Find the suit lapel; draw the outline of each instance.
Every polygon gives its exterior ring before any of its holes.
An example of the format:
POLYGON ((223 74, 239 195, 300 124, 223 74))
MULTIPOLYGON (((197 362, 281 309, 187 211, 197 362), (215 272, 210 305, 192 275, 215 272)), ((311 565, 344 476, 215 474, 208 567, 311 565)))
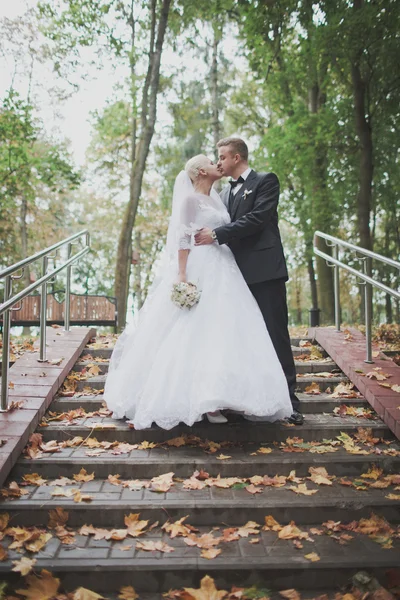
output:
POLYGON ((247 188, 247 190, 251 190, 257 179, 257 174, 253 169, 238 192, 234 197, 231 217, 232 221, 235 219, 240 203, 244 196, 244 192, 247 188))

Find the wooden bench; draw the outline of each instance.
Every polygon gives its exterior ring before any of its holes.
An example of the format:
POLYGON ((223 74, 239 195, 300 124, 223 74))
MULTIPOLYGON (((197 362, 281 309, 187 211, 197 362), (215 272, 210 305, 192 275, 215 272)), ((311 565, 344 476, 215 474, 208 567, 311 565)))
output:
MULTIPOLYGON (((107 296, 83 294, 71 294, 70 299, 70 324, 83 326, 86 325, 99 325, 116 327, 117 321, 117 307, 115 298, 107 296)), ((11 313, 11 322, 12 326, 35 326, 40 324, 40 314, 41 296, 38 294, 34 294, 27 297, 23 300, 21 309, 11 313)), ((63 290, 60 290, 47 294, 47 323, 51 325, 55 324, 64 325, 64 298, 65 294, 63 290)))

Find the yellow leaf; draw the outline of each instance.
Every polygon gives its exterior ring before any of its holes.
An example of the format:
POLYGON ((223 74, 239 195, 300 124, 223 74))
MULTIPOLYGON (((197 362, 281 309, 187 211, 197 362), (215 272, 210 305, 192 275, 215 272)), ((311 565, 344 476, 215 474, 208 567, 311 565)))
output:
POLYGON ((12 561, 14 565, 12 569, 12 571, 21 573, 22 576, 26 576, 32 570, 34 565, 37 561, 36 559, 31 559, 25 556, 24 556, 19 560, 12 561))
POLYGON ((300 484, 296 487, 297 486, 290 486, 286 489, 288 489, 298 494, 306 495, 309 496, 314 494, 318 492, 318 490, 311 490, 307 488, 306 484, 300 484))
POLYGON ((216 457, 216 459, 221 460, 226 460, 232 458, 231 456, 227 455, 225 455, 221 453, 220 455, 216 457))
POLYGON ((201 580, 199 589, 189 588, 184 588, 184 591, 191 597, 195 600, 220 600, 229 594, 227 591, 223 590, 218 591, 215 585, 215 581, 209 576, 207 575, 201 580))
POLYGON ((26 600, 50 600, 57 594, 60 584, 60 580, 56 578, 48 571, 43 569, 39 576, 33 574, 27 575, 26 582, 29 588, 25 589, 20 589, 16 590, 16 593, 28 599, 26 600))
POLYGON ((39 552, 47 543, 52 537, 52 534, 48 533, 41 533, 38 538, 33 540, 34 541, 26 541, 24 545, 27 550, 31 552, 39 552))
POLYGON ((374 465, 369 469, 367 473, 360 474, 362 478, 372 479, 376 481, 382 475, 383 471, 384 470, 379 468, 375 465, 374 465))
POLYGON ((300 600, 301 598, 300 594, 294 589, 288 589, 279 592, 280 595, 287 600, 300 600))
POLYGON ((149 541, 137 542, 136 545, 136 549, 140 550, 149 551, 159 551, 165 553, 169 553, 174 551, 175 549, 167 544, 160 541, 155 541, 147 540, 149 541))
POLYGON ((400 494, 395 494, 391 493, 385 496, 385 497, 391 500, 395 500, 400 501, 400 494))
POLYGON ((391 386, 391 389, 396 392, 399 393, 400 393, 400 385, 395 384, 391 386))
POLYGON ((94 475, 94 471, 92 474, 88 474, 87 471, 83 468, 81 468, 80 472, 77 474, 73 474, 73 479, 78 482, 88 482, 93 480, 95 476, 94 475))
POLYGON ((213 559, 217 557, 222 551, 221 549, 215 548, 211 548, 209 549, 203 549, 201 552, 201 557, 204 558, 209 559, 213 559))
POLYGON ((139 513, 134 514, 132 512, 130 515, 126 515, 124 518, 125 525, 126 525, 128 530, 128 534, 133 537, 136 537, 145 533, 145 529, 148 524, 148 520, 139 520, 139 513))
POLYGON ((320 558, 318 554, 314 552, 313 552, 306 555, 305 554, 305 558, 311 561, 312 562, 316 562, 320 560, 320 558))
POLYGON ((242 527, 238 528, 237 532, 240 537, 247 537, 250 535, 255 535, 259 534, 259 531, 260 525, 255 522, 251 521, 249 521, 242 527))
POLYGON ((246 491, 251 494, 254 495, 252 494, 262 493, 262 488, 258 487, 256 487, 252 484, 250 484, 250 485, 246 487, 246 491))
POLYGON ((40 486, 45 484, 48 480, 42 478, 39 474, 35 473, 29 473, 24 475, 23 476, 23 480, 29 484, 34 485, 40 486))
POLYGON ((74 502, 79 503, 83 501, 84 502, 91 502, 93 498, 93 497, 88 494, 81 494, 80 490, 76 490, 73 496, 74 502))
POLYGON ((268 454, 272 452, 272 448, 262 447, 260 447, 257 451, 258 454, 268 454))
POLYGON ((100 595, 95 592, 94 592, 82 587, 79 587, 74 593, 72 597, 73 600, 100 600, 104 599, 104 596, 100 595))
POLYGON ((118 597, 119 600, 135 600, 140 597, 138 595, 132 586, 126 586, 121 588, 118 597))
POLYGON ((10 517, 8 513, 1 513, 0 516, 0 531, 4 531, 7 528, 10 517))

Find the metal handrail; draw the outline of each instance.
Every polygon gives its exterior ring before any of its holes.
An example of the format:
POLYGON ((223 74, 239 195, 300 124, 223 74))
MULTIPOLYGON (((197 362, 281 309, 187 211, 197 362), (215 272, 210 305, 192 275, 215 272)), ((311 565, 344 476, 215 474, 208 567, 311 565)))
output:
POLYGON ((8 386, 11 315, 11 310, 20 310, 20 308, 13 308, 16 303, 21 302, 32 292, 40 288, 41 298, 40 321, 40 343, 39 362, 46 362, 47 287, 47 283, 63 270, 67 270, 64 318, 64 329, 69 332, 70 326, 70 309, 71 275, 72 265, 90 251, 90 235, 88 230, 83 230, 55 244, 0 271, 0 279, 4 279, 4 301, 0 306, 0 315, 4 314, 3 321, 2 373, 1 390, 0 412, 6 411, 8 406, 8 386), (16 294, 12 295, 12 280, 21 279, 25 267, 41 259, 42 263, 42 275, 39 279, 16 294), (55 268, 48 274, 48 259, 56 256, 51 254, 67 244, 67 260, 61 265, 55 268), (81 237, 85 238, 85 247, 72 256, 72 247, 81 237), (19 275, 14 275, 19 271, 23 272, 19 275))
POLYGON ((339 269, 342 268, 360 279, 364 284, 365 312, 366 356, 365 362, 369 364, 373 364, 372 355, 372 316, 370 313, 370 302, 372 295, 372 288, 375 287, 395 298, 400 300, 400 292, 391 288, 384 284, 371 278, 367 273, 367 260, 374 260, 393 267, 400 270, 400 262, 394 260, 322 232, 316 231, 314 234, 314 253, 325 260, 329 266, 334 267, 334 290, 335 312, 335 323, 336 331, 340 333, 340 294, 339 269), (339 260, 339 249, 340 247, 358 254, 357 259, 363 261, 363 273, 339 260), (317 247, 317 238, 324 239, 333 250, 333 256, 324 252, 317 247))

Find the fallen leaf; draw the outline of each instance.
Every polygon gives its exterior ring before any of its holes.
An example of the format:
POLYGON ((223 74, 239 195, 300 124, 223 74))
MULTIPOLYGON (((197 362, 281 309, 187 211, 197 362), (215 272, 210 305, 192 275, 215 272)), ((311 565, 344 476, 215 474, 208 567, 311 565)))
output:
POLYGON ((296 487, 297 486, 290 486, 286 489, 288 489, 296 493, 296 494, 300 494, 310 496, 318 492, 318 490, 312 490, 308 488, 307 489, 307 485, 303 483, 304 484, 300 484, 296 487))
POLYGON ((312 562, 316 562, 320 560, 320 558, 318 554, 314 552, 313 552, 306 555, 305 554, 305 558, 311 561, 312 562))
POLYGON ((59 366, 62 362, 64 360, 63 356, 62 358, 52 359, 48 361, 48 363, 55 366, 59 366))
POLYGON ((167 544, 160 541, 154 541, 148 540, 150 541, 136 542, 136 549, 146 551, 159 551, 165 553, 172 553, 175 549, 167 544))
POLYGON ((119 474, 113 475, 108 474, 108 482, 113 485, 116 486, 122 485, 121 484, 120 476, 119 474))
POLYGON ((0 516, 0 532, 5 530, 7 527, 9 522, 10 516, 8 513, 1 513, 0 516))
POLYGON ((81 490, 76 490, 74 494, 73 495, 74 502, 78 503, 83 502, 90 502, 93 500, 93 496, 92 496, 88 494, 83 494, 79 491, 81 490))
POLYGON ((52 529, 58 526, 62 526, 66 525, 69 517, 69 513, 61 507, 57 507, 49 511, 49 516, 48 529, 52 529))
POLYGON ((385 497, 391 500, 395 500, 400 501, 400 494, 395 494, 391 493, 385 496, 385 497))
POLYGON ((21 573, 21 575, 25 577, 33 568, 33 567, 37 561, 36 559, 31 559, 25 556, 23 556, 20 560, 16 560, 11 562, 15 565, 12 569, 12 571, 21 573))
POLYGON ((319 395, 321 392, 319 385, 315 381, 305 388, 305 393, 311 395, 319 395))
POLYGON ((184 588, 185 593, 195 600, 220 600, 229 594, 227 591, 223 590, 218 591, 215 585, 214 579, 207 575, 202 578, 199 589, 189 588, 184 588))
POLYGON ((310 477, 307 478, 318 485, 332 485, 332 482, 329 476, 329 475, 324 467, 310 467, 309 469, 310 477))
POLYGON ((372 479, 376 481, 382 475, 383 471, 383 469, 379 468, 375 465, 374 465, 367 471, 369 472, 361 474, 362 479, 363 478, 372 479))
POLYGON ((198 530, 188 524, 184 524, 184 522, 188 517, 188 515, 172 523, 171 524, 168 520, 161 528, 170 534, 171 539, 181 536, 181 537, 185 537, 193 532, 198 530))
POLYGON ((154 492, 163 493, 168 492, 173 485, 174 485, 173 480, 174 472, 168 472, 170 473, 163 474, 159 476, 152 478, 149 489, 154 492))
POLYGON ((133 537, 136 537, 145 533, 145 529, 148 524, 148 520, 139 520, 139 513, 134 514, 132 513, 129 515, 125 515, 124 520, 126 526, 128 530, 128 534, 133 537))
POLYGON ((97 593, 82 587, 79 587, 74 593, 72 597, 72 600, 104 600, 104 596, 102 595, 97 594, 97 593))
POLYGON ((301 597, 297 590, 293 589, 288 589, 279 592, 280 595, 287 600, 301 600, 301 597))
POLYGON ((237 529, 237 532, 240 537, 247 537, 250 535, 256 535, 260 533, 259 531, 260 525, 255 522, 251 521, 248 521, 244 526, 237 529))
POLYGON ((213 559, 220 554, 221 554, 222 550, 217 548, 211 548, 209 549, 203 549, 201 552, 201 557, 204 558, 209 559, 213 559))
POLYGON ((16 593, 28 599, 26 600, 50 600, 57 594, 60 584, 60 580, 56 578, 47 570, 43 569, 40 575, 31 574, 27 576, 26 581, 28 588, 26 589, 20 589, 16 590, 16 593))
POLYGON ((40 551, 43 547, 44 548, 48 541, 53 537, 51 533, 42 533, 35 539, 26 541, 24 545, 25 545, 26 550, 30 551, 35 553, 40 551))
POLYGON ((120 589, 120 592, 117 599, 121 600, 135 600, 140 597, 139 596, 136 592, 132 586, 125 586, 120 589))
POLYGON ((262 493, 262 488, 258 487, 256 487, 252 484, 251 484, 245 488, 248 493, 253 494, 262 493))
POLYGON ((221 453, 220 455, 216 457, 216 459, 221 460, 226 460, 232 458, 232 456, 226 455, 225 455, 221 453))

